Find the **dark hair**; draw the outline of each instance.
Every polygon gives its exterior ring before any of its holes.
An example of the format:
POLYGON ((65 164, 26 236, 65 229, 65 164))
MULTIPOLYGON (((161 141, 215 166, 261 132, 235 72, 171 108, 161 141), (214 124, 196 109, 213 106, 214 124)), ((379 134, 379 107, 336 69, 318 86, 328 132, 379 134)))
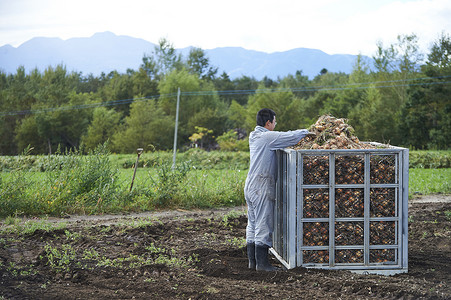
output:
POLYGON ((257 114, 256 121, 257 119, 257 125, 264 127, 267 121, 269 121, 272 123, 276 114, 273 110, 266 108, 262 108, 257 114))

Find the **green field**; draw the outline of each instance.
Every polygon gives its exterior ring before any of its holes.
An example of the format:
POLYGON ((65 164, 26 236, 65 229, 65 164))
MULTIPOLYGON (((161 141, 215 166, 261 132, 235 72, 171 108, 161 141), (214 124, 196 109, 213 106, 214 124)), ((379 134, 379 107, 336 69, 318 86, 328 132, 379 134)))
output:
POLYGON ((409 197, 413 194, 423 194, 423 195, 439 193, 450 194, 451 192, 451 167, 446 169, 409 169, 409 197))
MULTIPOLYGON (((144 155, 140 160, 140 166, 137 170, 132 192, 130 188, 134 170, 133 165, 136 161, 136 155, 112 155, 100 148, 99 152, 88 155, 73 153, 62 155, 35 157, 28 156, 11 158, 8 167, 4 167, 0 173, 0 216, 31 215, 97 214, 106 213, 133 212, 179 208, 192 209, 243 205, 245 201, 243 191, 247 171, 248 157, 246 153, 227 153, 215 152, 211 153, 194 151, 177 156, 176 168, 172 168, 172 155, 168 153, 157 153, 144 155)), ((428 169, 422 168, 409 168, 409 197, 419 194, 451 193, 451 168, 428 169)), ((431 155, 424 153, 417 156, 417 161, 428 162, 424 157, 431 157, 436 161, 443 161, 443 156, 431 155)), ((444 152, 447 157, 449 152, 444 152)))

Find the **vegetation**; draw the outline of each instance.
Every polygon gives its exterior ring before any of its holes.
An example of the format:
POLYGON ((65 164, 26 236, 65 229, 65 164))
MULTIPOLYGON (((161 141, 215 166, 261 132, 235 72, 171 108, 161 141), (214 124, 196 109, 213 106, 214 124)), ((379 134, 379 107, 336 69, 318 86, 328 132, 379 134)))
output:
MULTIPOLYGON (((34 159, 25 154, 20 156, 8 171, 0 173, 0 216, 29 215, 54 215, 59 216, 72 213, 87 214, 126 211, 140 211, 173 208, 200 208, 243 205, 244 201, 243 189, 246 172, 235 168, 214 169, 210 170, 202 167, 207 164, 214 165, 216 161, 204 162, 196 166, 191 160, 181 161, 173 167, 168 161, 154 157, 152 168, 139 169, 132 191, 130 191, 132 169, 118 169, 119 159, 114 164, 110 160, 111 156, 105 144, 99 146, 87 155, 82 155, 80 151, 69 151, 63 154, 41 157, 42 163, 37 164, 43 173, 26 163, 34 159), (21 167, 18 161, 25 162, 21 167)), ((189 152, 187 157, 195 157, 204 151, 197 150, 189 152)), ((224 166, 228 163, 223 161, 220 165, 224 166)), ((240 152, 234 154, 239 157, 240 152)))
POLYGON ((451 169, 450 168, 446 169, 411 169, 409 176, 409 191, 410 195, 414 194, 418 194, 422 195, 439 193, 450 194, 451 192, 451 169))
POLYGON ((113 72, 96 76, 66 71, 64 65, 49 67, 42 73, 36 69, 27 74, 22 66, 13 74, 0 73, 0 155, 16 155, 28 147, 35 154, 53 154, 60 146, 63 152, 83 148, 86 153, 109 140, 113 153, 133 153, 138 147, 148 151, 172 149, 178 87, 181 91, 178 133, 178 149, 185 150, 195 146, 210 150, 220 148, 226 151, 247 150, 245 136, 255 125, 255 114, 261 107, 272 107, 276 112, 279 120, 278 131, 309 127, 322 114, 329 113, 341 118, 348 118, 360 140, 384 142, 413 149, 446 150, 450 148, 451 134, 451 87, 449 79, 451 75, 451 37, 443 32, 426 55, 419 52, 417 37, 413 34, 399 36, 397 42, 387 46, 380 43, 372 61, 368 63, 358 56, 351 74, 332 73, 323 68, 313 80, 303 76, 301 70, 282 78, 258 80, 245 76, 231 80, 226 73, 217 74, 217 67, 211 66, 202 49, 193 48, 186 58, 178 55, 170 42, 163 38, 150 56, 145 55, 138 70, 129 69, 125 74, 113 72))
MULTIPOLYGON (((207 151, 194 148, 184 152, 180 152, 176 154, 176 162, 187 162, 193 170, 223 170, 227 169, 234 170, 246 170, 249 165, 249 151, 207 151)), ((31 155, 26 153, 18 156, 0 156, 0 171, 7 172, 11 172, 18 169, 36 172, 42 172, 52 170, 55 165, 60 166, 64 164, 67 157, 60 154, 50 155, 31 155)), ((451 167, 451 151, 420 151, 409 151, 409 168, 428 168, 435 169, 451 167)), ((141 155, 138 164, 139 168, 152 169, 172 161, 173 157, 173 153, 168 151, 158 151, 154 152, 146 152, 141 155)), ((113 168, 119 169, 119 175, 122 169, 127 169, 134 168, 137 158, 136 154, 110 154, 108 158, 113 168)))
MULTIPOLYGON (((243 187, 247 172, 249 156, 248 152, 227 152, 193 149, 177 156, 177 164, 172 168, 172 153, 166 152, 144 153, 131 192, 130 188, 136 155, 113 155, 108 152, 107 145, 101 145, 86 155, 81 155, 82 151, 70 151, 49 156, 33 156, 26 153, 16 157, 8 157, 11 161, 5 164, 0 176, 0 217, 6 217, 5 222, 12 225, 16 223, 16 216, 29 215, 46 215, 63 216, 67 214, 91 214, 142 211, 177 208, 192 209, 244 205, 243 187)), ((451 174, 448 162, 438 163, 449 157, 449 151, 430 152, 424 151, 411 151, 411 155, 417 157, 416 168, 410 168, 409 185, 410 194, 451 193, 451 174), (434 169, 417 168, 426 166, 434 169)), ((44 222, 39 229, 46 230, 48 224, 44 222)))
MULTIPOLYGON (((67 71, 63 65, 48 68, 42 73, 36 69, 27 74, 22 66, 15 74, 6 74, 0 71, 0 156, 0 216, 12 218, 21 215, 61 215, 75 213, 89 214, 124 211, 138 211, 180 207, 185 208, 240 205, 244 203, 243 188, 249 160, 247 134, 255 125, 255 113, 262 107, 274 108, 279 122, 278 131, 309 127, 321 115, 328 113, 349 120, 360 140, 382 142, 417 150, 410 152, 411 193, 450 193, 449 153, 451 137, 451 61, 451 37, 443 32, 426 55, 418 51, 418 38, 414 34, 399 36, 396 43, 386 46, 379 43, 372 62, 366 62, 358 55, 352 74, 332 73, 323 68, 313 80, 305 76, 300 71, 275 80, 265 77, 262 81, 246 76, 231 80, 225 72, 219 75, 201 49, 193 48, 186 58, 178 55, 170 42, 163 38, 150 56, 145 55, 138 70, 129 70, 124 74, 113 72, 98 77, 67 71), (179 87, 181 92, 176 166, 172 166, 172 154, 169 150, 173 147, 177 97, 179 87), (131 169, 136 163, 136 148, 144 148, 136 183, 130 192, 131 169)), ((46 253, 53 256, 56 268, 62 268, 61 257, 70 256, 70 249, 55 250, 50 244, 46 253)))

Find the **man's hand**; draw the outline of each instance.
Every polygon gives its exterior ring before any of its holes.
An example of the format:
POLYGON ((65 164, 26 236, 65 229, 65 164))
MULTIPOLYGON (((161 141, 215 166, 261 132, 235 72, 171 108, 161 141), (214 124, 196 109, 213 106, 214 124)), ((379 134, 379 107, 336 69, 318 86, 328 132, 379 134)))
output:
POLYGON ((316 134, 312 132, 308 132, 306 136, 307 137, 309 137, 313 139, 316 138, 317 135, 316 134))

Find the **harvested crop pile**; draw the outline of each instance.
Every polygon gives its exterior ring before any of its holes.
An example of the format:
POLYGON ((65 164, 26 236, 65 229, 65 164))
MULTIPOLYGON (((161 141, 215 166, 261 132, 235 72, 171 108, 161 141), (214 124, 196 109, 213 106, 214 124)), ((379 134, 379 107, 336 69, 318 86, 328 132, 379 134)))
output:
POLYGON ((354 134, 354 128, 348 124, 346 119, 340 118, 336 118, 330 115, 322 115, 316 122, 316 123, 310 126, 309 131, 317 136, 309 136, 303 139, 296 145, 290 148, 297 150, 302 149, 372 149, 376 148, 375 146, 367 143, 362 143, 354 134))
POLYGON ((396 222, 370 220, 369 226, 364 226, 365 209, 369 210, 370 217, 396 217, 396 188, 378 187, 371 188, 368 194, 368 204, 365 204, 364 183, 367 175, 370 184, 396 184, 397 165, 395 155, 391 153, 378 153, 374 151, 369 154, 369 172, 365 174, 365 153, 336 153, 331 156, 328 150, 339 149, 375 149, 381 146, 362 142, 354 134, 354 128, 348 124, 346 119, 336 118, 330 115, 322 115, 308 130, 315 135, 309 135, 291 148, 297 150, 325 150, 317 153, 307 153, 302 156, 302 180, 303 188, 302 214, 305 219, 324 219, 322 220, 313 220, 303 223, 303 246, 319 248, 303 250, 303 263, 328 264, 330 253, 322 247, 331 244, 342 247, 356 247, 352 249, 335 249, 334 254, 334 263, 353 264, 364 264, 364 234, 365 230, 369 231, 369 244, 379 248, 369 250, 369 263, 383 263, 392 264, 396 262, 396 250, 389 247, 396 244, 396 222), (324 220, 329 218, 330 205, 334 205, 334 217, 338 219, 333 226, 333 241, 330 241, 330 223, 324 220), (338 187, 334 189, 333 197, 330 195, 329 184, 332 177, 338 187), (309 187, 309 185, 324 185, 324 187, 309 187))

